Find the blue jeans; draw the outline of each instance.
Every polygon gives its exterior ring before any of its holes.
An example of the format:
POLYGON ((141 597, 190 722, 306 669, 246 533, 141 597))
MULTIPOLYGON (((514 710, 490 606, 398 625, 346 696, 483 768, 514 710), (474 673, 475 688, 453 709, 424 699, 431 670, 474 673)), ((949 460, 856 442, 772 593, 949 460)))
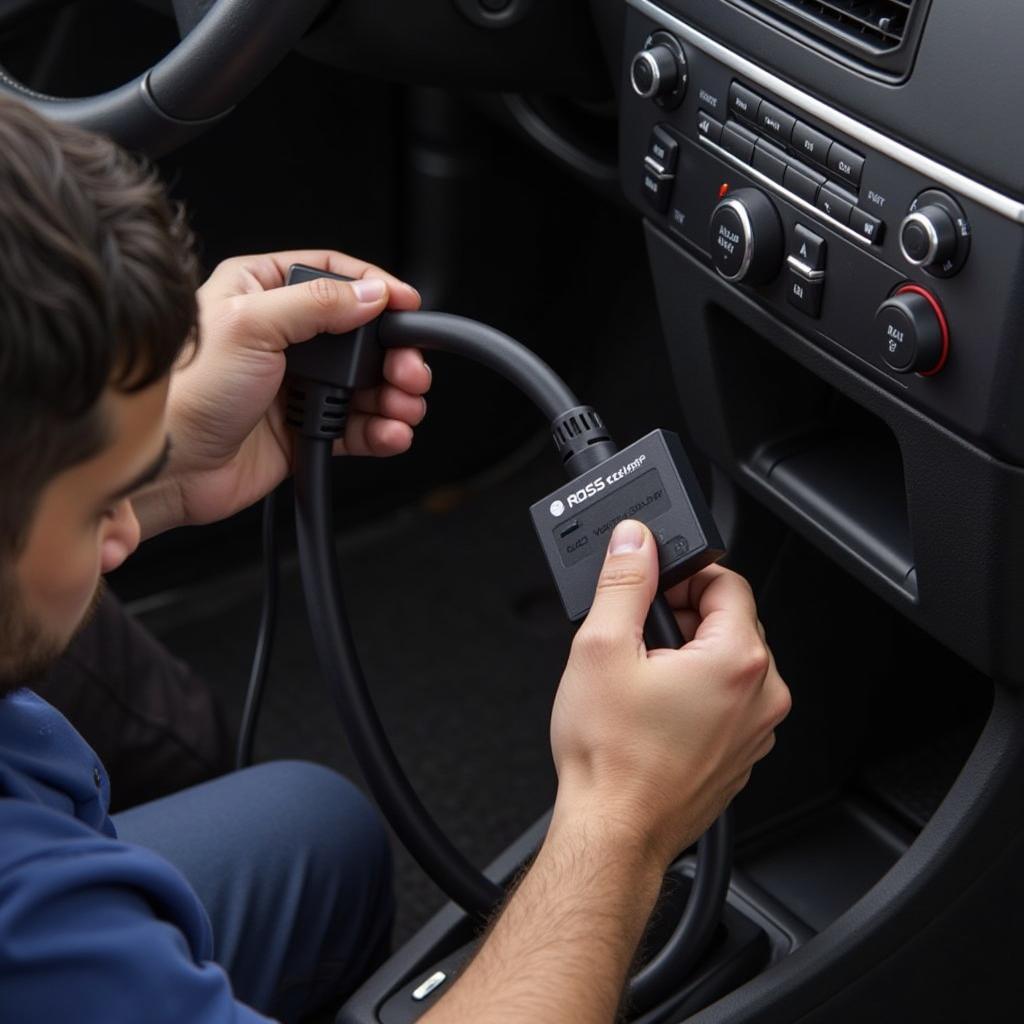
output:
POLYGON ((303 762, 283 761, 263 764, 216 779, 120 813, 113 818, 120 838, 157 851, 186 875, 212 920, 216 960, 229 974, 237 998, 270 1016, 293 1022, 332 999, 339 1003, 387 954, 394 908, 391 886, 391 858, 386 834, 376 811, 349 781, 325 767, 303 762))

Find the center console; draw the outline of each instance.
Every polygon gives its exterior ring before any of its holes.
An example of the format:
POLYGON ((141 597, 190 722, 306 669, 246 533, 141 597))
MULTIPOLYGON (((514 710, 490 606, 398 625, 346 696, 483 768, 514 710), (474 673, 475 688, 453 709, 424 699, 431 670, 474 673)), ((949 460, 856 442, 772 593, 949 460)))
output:
MULTIPOLYGON (((741 485, 909 617, 991 676, 1024 680, 1024 650, 1013 622, 1024 607, 1024 574, 1013 571, 1024 541, 1024 519, 1006 513, 1022 496, 1024 454, 1023 349, 1024 187, 1005 184, 1020 172, 1020 138, 1007 136, 1002 155, 980 135, 976 151, 956 127, 967 118, 987 121, 1014 75, 1011 51, 966 15, 931 7, 902 81, 821 56, 821 41, 802 37, 763 12, 780 4, 629 1, 621 74, 620 165, 625 194, 645 218, 659 305, 685 413, 696 444, 741 485), (958 95, 923 95, 920 86, 955 44, 964 60, 988 60, 992 76, 966 80, 958 95), (921 144, 914 136, 913 109, 921 121, 947 126, 921 144), (947 102, 945 120, 931 107, 947 102)), ((1008 20, 1024 31, 1021 12, 1007 8, 1008 20)))

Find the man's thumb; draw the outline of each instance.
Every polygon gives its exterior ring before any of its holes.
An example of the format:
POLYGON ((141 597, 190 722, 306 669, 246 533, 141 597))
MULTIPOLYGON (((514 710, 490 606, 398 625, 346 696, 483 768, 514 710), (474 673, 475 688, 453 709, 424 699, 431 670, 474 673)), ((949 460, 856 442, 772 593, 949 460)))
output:
POLYGON ((612 535, 598 582, 594 600, 586 621, 588 630, 606 638, 617 638, 626 643, 642 639, 643 626, 657 589, 658 573, 658 557, 653 537, 645 525, 633 520, 624 520, 617 525, 612 535))

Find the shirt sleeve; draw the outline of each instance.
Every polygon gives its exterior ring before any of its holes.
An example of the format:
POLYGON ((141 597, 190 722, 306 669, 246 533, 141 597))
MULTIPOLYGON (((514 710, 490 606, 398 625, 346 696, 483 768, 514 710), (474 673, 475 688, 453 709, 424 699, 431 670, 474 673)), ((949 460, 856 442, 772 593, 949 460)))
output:
POLYGON ((183 876, 154 853, 101 836, 67 815, 20 801, 0 800, 0 990, 3 994, 1 1017, 6 1022, 60 1021, 64 1024, 182 1024, 267 1024, 268 1019, 235 999, 226 973, 210 959, 209 921, 183 876))

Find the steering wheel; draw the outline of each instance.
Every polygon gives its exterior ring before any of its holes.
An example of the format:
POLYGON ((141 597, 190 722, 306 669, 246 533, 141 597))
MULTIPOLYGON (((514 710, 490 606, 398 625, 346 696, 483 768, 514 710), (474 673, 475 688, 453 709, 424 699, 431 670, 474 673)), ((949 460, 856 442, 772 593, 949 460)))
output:
MULTIPOLYGON (((299 40, 325 5, 327 0, 214 0, 173 0, 182 39, 163 59, 133 80, 104 93, 77 99, 55 97, 28 88, 0 66, 0 93, 24 101, 46 117, 105 134, 127 148, 157 157, 183 144, 228 114, 277 64, 299 40)), ((18 5, 23 9, 40 4, 41 0, 18 5)))

